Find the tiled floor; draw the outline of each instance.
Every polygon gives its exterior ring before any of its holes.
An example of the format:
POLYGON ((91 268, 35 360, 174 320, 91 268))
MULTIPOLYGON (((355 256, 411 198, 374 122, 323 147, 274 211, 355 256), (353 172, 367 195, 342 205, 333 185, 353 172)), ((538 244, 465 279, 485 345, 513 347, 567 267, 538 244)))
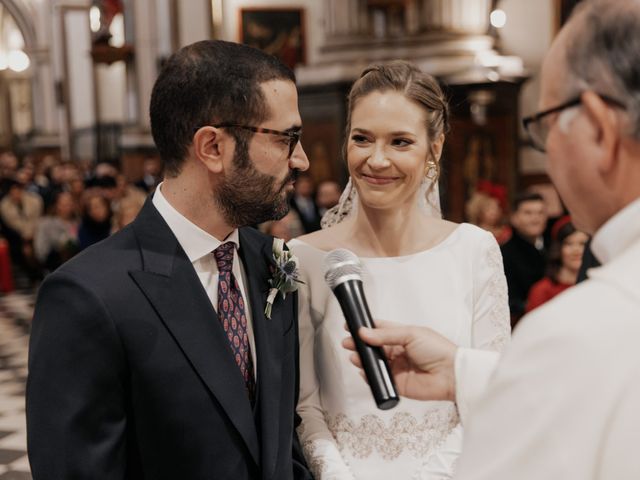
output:
POLYGON ((28 327, 33 309, 34 295, 30 293, 18 293, 6 294, 0 293, 0 480, 31 480, 29 465, 26 453, 26 435, 24 393, 27 371, 28 345, 28 327))

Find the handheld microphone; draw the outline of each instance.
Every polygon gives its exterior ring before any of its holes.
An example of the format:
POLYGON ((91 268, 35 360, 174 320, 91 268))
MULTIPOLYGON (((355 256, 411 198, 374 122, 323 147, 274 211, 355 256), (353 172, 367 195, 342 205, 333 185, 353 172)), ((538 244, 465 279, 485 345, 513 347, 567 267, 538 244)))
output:
POLYGON ((351 251, 344 249, 337 249, 328 253, 325 258, 325 280, 337 298, 354 341, 364 369, 367 380, 376 403, 379 409, 386 410, 395 407, 400 401, 383 350, 379 347, 373 347, 362 341, 358 333, 359 327, 375 328, 372 318, 364 293, 361 275, 362 266, 357 256, 351 251))

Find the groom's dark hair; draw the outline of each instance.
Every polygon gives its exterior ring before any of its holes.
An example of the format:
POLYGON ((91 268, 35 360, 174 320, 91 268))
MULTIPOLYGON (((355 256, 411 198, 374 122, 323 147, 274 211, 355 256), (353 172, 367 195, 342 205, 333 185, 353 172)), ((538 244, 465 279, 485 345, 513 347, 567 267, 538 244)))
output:
MULTIPOLYGON (((224 123, 230 123, 255 126, 269 118, 270 113, 259 84, 272 80, 285 80, 296 82, 293 72, 275 57, 245 45, 216 40, 198 42, 182 48, 167 60, 153 88, 150 105, 150 117, 152 134, 165 168, 166 176, 175 176, 179 174, 189 146, 197 129, 203 126, 224 123)), ((251 134, 243 131, 230 130, 230 134, 246 142, 251 134)))

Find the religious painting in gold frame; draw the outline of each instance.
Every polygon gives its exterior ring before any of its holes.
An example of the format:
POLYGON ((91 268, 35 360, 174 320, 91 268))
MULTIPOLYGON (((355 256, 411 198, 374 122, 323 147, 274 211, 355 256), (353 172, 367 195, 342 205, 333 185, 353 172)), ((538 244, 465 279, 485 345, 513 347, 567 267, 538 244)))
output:
POLYGON ((305 19, 304 10, 300 8, 241 8, 240 15, 239 38, 241 42, 276 56, 286 65, 293 69, 296 65, 305 63, 306 59, 305 19))

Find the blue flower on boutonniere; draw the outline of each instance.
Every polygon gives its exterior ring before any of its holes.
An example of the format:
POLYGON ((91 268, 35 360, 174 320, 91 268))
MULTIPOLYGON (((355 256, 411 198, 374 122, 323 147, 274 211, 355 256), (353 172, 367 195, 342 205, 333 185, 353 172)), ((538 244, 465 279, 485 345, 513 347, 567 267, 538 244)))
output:
POLYGON ((299 280, 298 258, 289 251, 284 249, 284 241, 276 237, 273 242, 272 252, 275 263, 273 270, 273 277, 269 281, 270 288, 264 313, 267 318, 271 318, 272 307, 278 293, 285 299, 287 293, 295 292, 298 288, 298 284, 304 283, 299 280))

